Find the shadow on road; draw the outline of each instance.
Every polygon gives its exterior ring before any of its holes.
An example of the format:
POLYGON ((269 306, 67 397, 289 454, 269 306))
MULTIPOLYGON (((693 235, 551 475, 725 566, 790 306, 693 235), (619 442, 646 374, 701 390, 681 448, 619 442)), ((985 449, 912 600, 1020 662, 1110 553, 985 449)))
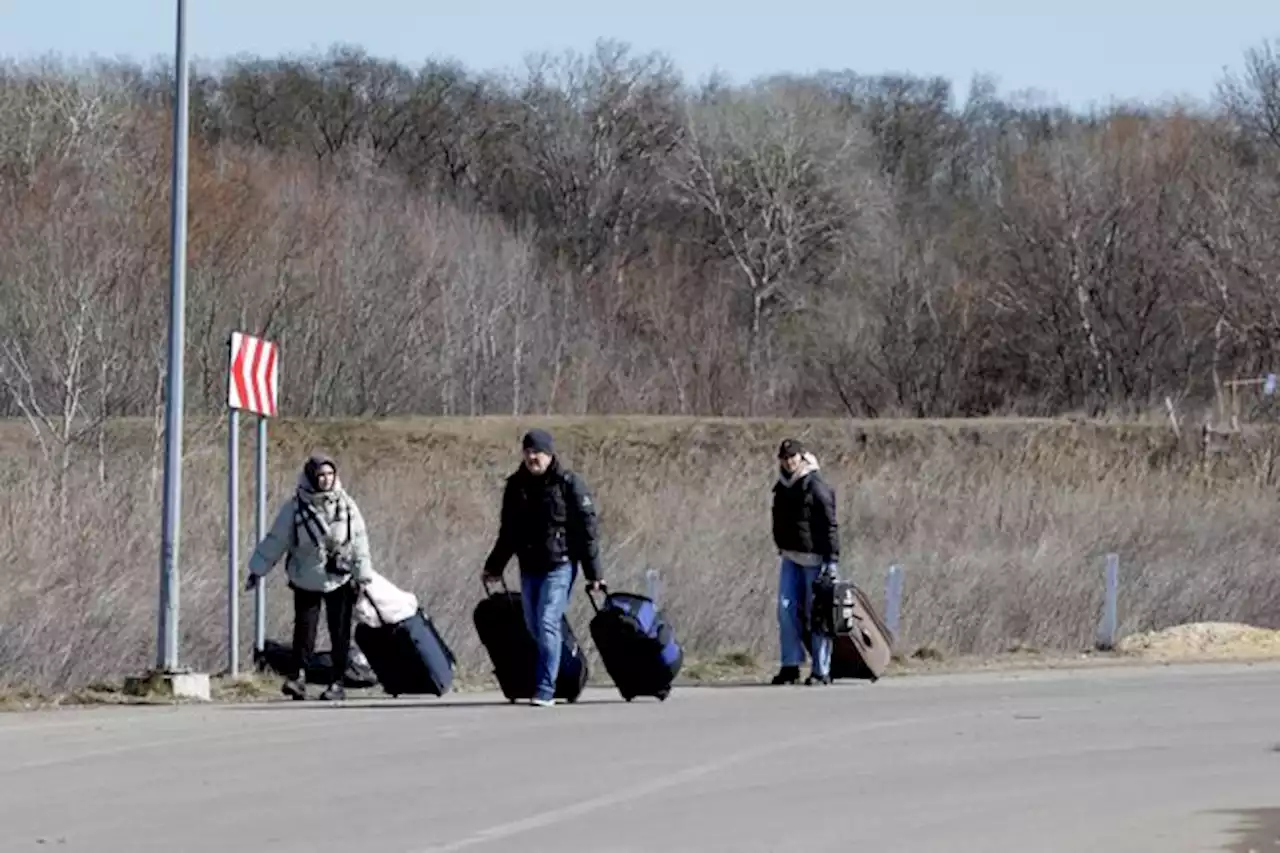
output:
POLYGON ((1229 853, 1259 853, 1263 851, 1274 850, 1280 847, 1280 807, 1233 810, 1221 810, 1214 813, 1232 815, 1239 823, 1231 830, 1236 836, 1223 850, 1229 853))
MULTIPOLYGON (((773 685, 767 680, 736 680, 732 681, 690 681, 686 682, 676 681, 674 690, 687 689, 712 690, 742 688, 798 689, 816 690, 824 688, 821 686, 806 686, 802 682, 792 685, 773 685)), ((835 680, 831 685, 827 685, 825 689, 844 687, 853 687, 871 683, 864 680, 849 679, 835 680)))
MULTIPOLYGON (((509 702, 505 700, 422 699, 405 701, 389 697, 385 699, 375 698, 343 702, 326 702, 317 700, 301 702, 284 700, 278 700, 257 704, 228 705, 227 710, 246 711, 287 711, 392 710, 416 710, 438 708, 462 708, 509 707, 532 710, 527 702, 509 702)), ((580 707, 594 705, 627 704, 619 697, 614 699, 606 698, 594 698, 556 707, 580 707)))

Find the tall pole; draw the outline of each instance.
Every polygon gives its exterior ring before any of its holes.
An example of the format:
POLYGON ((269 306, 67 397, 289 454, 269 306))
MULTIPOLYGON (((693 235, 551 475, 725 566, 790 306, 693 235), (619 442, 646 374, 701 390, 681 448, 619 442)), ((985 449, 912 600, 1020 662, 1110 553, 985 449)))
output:
POLYGON ((158 670, 173 673, 178 666, 179 580, 180 528, 181 513, 185 300, 187 208, 188 68, 186 49, 186 1, 177 0, 175 67, 175 87, 171 188, 171 256, 166 409, 165 456, 157 662, 158 670))

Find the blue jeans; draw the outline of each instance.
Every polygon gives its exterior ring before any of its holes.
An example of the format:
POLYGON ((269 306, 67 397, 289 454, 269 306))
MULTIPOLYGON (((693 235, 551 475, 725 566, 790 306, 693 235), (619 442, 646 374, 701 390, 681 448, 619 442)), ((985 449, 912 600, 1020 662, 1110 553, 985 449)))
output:
MULTIPOLYGON (((820 574, 821 566, 801 566, 784 557, 779 568, 778 615, 782 666, 800 667, 806 656, 805 637, 810 634, 809 626, 813 602, 813 584, 820 574)), ((812 671, 814 675, 829 676, 833 642, 831 637, 812 635, 809 651, 813 661, 812 671)))
POLYGON ((545 575, 521 574, 522 601, 525 623, 534 639, 538 652, 534 698, 549 700, 554 697, 559 668, 562 645, 561 625, 576 574, 576 567, 567 562, 559 565, 545 575))

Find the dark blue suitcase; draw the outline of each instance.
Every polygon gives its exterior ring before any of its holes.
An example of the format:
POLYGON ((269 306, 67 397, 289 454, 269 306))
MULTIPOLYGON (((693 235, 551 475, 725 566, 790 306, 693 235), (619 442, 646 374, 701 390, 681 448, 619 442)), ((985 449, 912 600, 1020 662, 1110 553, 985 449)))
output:
MULTIPOLYGON (((485 583, 486 596, 476 606, 473 613, 473 622, 479 637, 489 656, 500 689, 509 702, 533 698, 536 681, 537 646, 524 621, 521 592, 508 589, 504 579, 501 592, 491 591, 485 583)), ((555 698, 571 703, 576 702, 585 688, 589 675, 587 663, 568 618, 564 616, 561 623, 562 643, 555 698)))
POLYGON ((398 623, 376 627, 357 622, 354 641, 363 652, 383 689, 392 696, 420 694, 442 696, 451 689, 456 661, 454 654, 429 617, 420 608, 414 615, 398 623))
POLYGON ((650 598, 639 594, 621 592, 606 594, 603 606, 597 605, 594 595, 587 593, 596 613, 590 624, 590 631, 605 668, 622 696, 628 702, 638 696, 652 696, 663 702, 670 693, 674 680, 682 668, 683 650, 657 604, 650 598))

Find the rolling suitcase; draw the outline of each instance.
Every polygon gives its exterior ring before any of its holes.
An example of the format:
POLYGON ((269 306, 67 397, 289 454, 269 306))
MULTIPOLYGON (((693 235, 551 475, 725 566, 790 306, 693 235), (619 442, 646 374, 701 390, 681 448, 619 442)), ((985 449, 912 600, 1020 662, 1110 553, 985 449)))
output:
POLYGON ((683 650, 653 599, 642 595, 630 593, 606 593, 603 606, 597 605, 594 595, 587 592, 595 613, 590 624, 590 632, 609 676, 625 700, 629 702, 638 696, 652 696, 664 702, 682 666, 683 650))
MULTIPOLYGON (((424 611, 419 608, 412 616, 399 622, 377 626, 356 622, 355 640, 385 692, 392 696, 420 694, 442 696, 451 689, 456 659, 452 651, 424 611)), ((371 596, 365 599, 377 610, 371 596)))
MULTIPOLYGON (((835 633, 832 651, 831 679, 847 678, 877 681, 888 667, 892 656, 892 638, 889 631, 862 590, 851 582, 837 581, 829 585, 831 592, 829 619, 835 633)), ((818 611, 819 590, 815 588, 815 611, 818 611)))
MULTIPOLYGON (((501 592, 491 592, 486 582, 485 587, 486 597, 477 604, 473 612, 473 622, 480 640, 489 656, 501 691, 510 702, 532 698, 535 690, 537 659, 537 646, 524 621, 521 592, 508 590, 504 579, 501 592)), ((561 623, 561 655, 555 697, 572 703, 577 701, 585 687, 589 674, 585 658, 568 619, 564 616, 561 623)))

